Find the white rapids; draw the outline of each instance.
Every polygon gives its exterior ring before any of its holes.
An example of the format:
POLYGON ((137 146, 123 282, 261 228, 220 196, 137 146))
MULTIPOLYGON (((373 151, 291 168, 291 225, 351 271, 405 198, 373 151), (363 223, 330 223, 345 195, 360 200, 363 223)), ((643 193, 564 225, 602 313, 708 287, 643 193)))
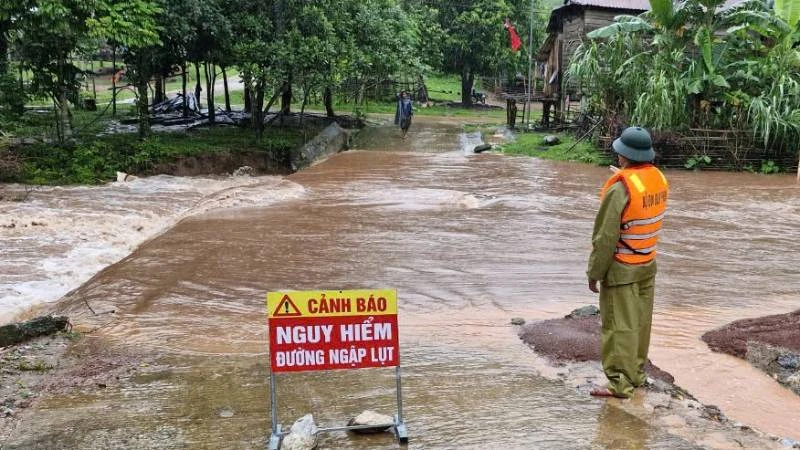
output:
MULTIPOLYGON (((35 189, 22 201, 0 201, 0 319, 1 324, 38 305, 57 300, 104 268, 124 258, 142 243, 160 234, 185 217, 224 208, 259 207, 304 196, 304 187, 277 176, 249 177, 177 177, 160 175, 147 178, 137 178, 128 182, 115 182, 100 186, 40 187, 35 189)), ((0 185, 0 198, 22 198, 26 187, 20 185, 0 185)))

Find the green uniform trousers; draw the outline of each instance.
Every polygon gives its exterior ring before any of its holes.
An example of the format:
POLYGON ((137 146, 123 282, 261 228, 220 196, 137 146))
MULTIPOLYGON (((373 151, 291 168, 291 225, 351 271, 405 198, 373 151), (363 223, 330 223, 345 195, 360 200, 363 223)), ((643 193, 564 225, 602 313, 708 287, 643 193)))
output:
POLYGON ((651 329, 654 296, 655 276, 637 282, 614 286, 602 286, 599 300, 602 323, 601 342, 601 351, 602 365, 609 382, 609 390, 617 397, 632 397, 634 388, 645 384, 644 366, 647 361, 651 329))

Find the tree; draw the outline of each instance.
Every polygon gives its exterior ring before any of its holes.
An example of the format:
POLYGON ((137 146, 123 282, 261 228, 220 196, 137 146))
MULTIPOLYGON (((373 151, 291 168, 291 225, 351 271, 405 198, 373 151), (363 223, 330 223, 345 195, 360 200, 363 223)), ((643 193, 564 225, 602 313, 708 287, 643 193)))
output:
POLYGON ((139 122, 139 136, 142 138, 148 135, 150 130, 149 119, 148 83, 158 67, 157 44, 161 43, 158 33, 160 29, 155 19, 162 11, 156 0, 98 0, 96 4, 95 15, 86 21, 93 35, 106 38, 121 49, 127 65, 126 76, 134 82, 137 94, 137 111, 139 122))
POLYGON ((352 77, 359 80, 362 91, 367 80, 371 79, 377 81, 396 75, 404 74, 413 75, 420 73, 421 63, 419 56, 420 35, 410 16, 404 11, 396 1, 386 0, 367 0, 351 2, 352 9, 350 26, 352 43, 350 55, 345 56, 351 61, 349 68, 352 77))
POLYGON ((445 0, 439 0, 433 3, 438 11, 437 17, 438 22, 444 33, 443 40, 443 66, 447 71, 461 75, 461 89, 462 105, 467 106, 472 104, 471 94, 475 78, 478 75, 495 73, 500 65, 511 56, 506 32, 503 27, 504 18, 512 12, 512 6, 507 0, 478 0, 453 2, 445 0))
POLYGON ((77 47, 80 41, 86 37, 89 31, 88 23, 94 12, 94 2, 90 0, 72 0, 68 1, 50 0, 35 0, 31 6, 19 19, 17 47, 24 66, 32 71, 33 75, 31 86, 34 93, 50 97, 56 106, 58 138, 61 143, 72 140, 71 116, 67 99, 79 90, 78 75, 81 70, 70 62, 70 55, 77 47))

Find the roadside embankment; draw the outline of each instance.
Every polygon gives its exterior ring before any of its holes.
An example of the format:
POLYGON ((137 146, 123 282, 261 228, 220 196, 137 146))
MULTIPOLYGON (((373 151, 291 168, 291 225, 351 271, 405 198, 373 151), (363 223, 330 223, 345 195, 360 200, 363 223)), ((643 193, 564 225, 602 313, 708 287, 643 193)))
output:
MULTIPOLYGON (((746 425, 730 421, 718 407, 701 403, 687 391, 675 384, 673 376, 649 362, 645 369, 649 380, 643 389, 637 389, 632 399, 597 399, 627 414, 647 421, 686 441, 688 445, 712 449, 749 448, 800 448, 800 443, 791 440, 765 434, 746 425)), ((600 362, 600 317, 597 308, 590 306, 581 308, 562 318, 530 323, 520 326, 518 332, 521 339, 533 349, 536 354, 538 368, 543 376, 560 381, 588 395, 591 389, 607 384, 600 362)), ((620 446, 625 447, 625 442, 617 442, 620 446)))
POLYGON ((789 313, 739 320, 704 334, 702 338, 712 350, 745 359, 753 365, 765 372, 787 388, 800 396, 800 310, 789 313))

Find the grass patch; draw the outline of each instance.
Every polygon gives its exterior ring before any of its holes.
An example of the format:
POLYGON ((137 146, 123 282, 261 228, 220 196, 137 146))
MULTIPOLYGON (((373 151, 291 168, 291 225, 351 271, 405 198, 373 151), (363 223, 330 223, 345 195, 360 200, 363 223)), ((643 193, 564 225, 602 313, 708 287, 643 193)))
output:
POLYGON ((44 372, 53 369, 54 367, 46 362, 42 360, 35 360, 31 361, 27 360, 24 360, 18 363, 17 369, 21 371, 25 371, 44 372))
MULTIPOLYGON (((421 107, 418 103, 414 103, 414 115, 421 116, 464 117, 494 119, 500 119, 505 120, 506 116, 506 111, 502 109, 476 108, 469 108, 453 107, 445 105, 435 105, 428 107, 421 107)), ((371 114, 395 114, 396 110, 396 102, 369 102, 359 106, 355 106, 351 103, 347 104, 342 103, 333 105, 334 112, 337 114, 348 114, 369 116, 371 114)), ((324 104, 307 104, 305 110, 307 112, 325 112, 324 104)), ((292 104, 292 111, 296 113, 300 111, 300 104, 292 104)), ((278 107, 276 107, 271 110, 276 111, 278 107)))
POLYGON ((461 80, 459 75, 433 75, 431 76, 425 77, 425 83, 428 90, 428 94, 431 99, 437 101, 444 101, 461 102, 461 80))
POLYGON ((568 134, 556 134, 560 140, 559 144, 551 146, 544 145, 544 137, 552 133, 531 132, 518 134, 515 141, 502 145, 503 153, 514 155, 524 155, 559 161, 577 161, 599 165, 606 165, 612 162, 611 158, 590 141, 583 140, 575 145, 576 138, 568 134))
POLYGON ((86 139, 73 146, 57 146, 42 143, 20 147, 17 152, 22 162, 22 169, 14 174, 0 173, 0 181, 12 181, 30 184, 98 184, 115 179, 117 171, 132 173, 147 173, 157 164, 174 161, 181 157, 186 157, 224 152, 235 153, 264 152, 275 162, 287 162, 293 150, 319 131, 315 129, 268 128, 260 142, 255 141, 254 133, 248 129, 232 127, 210 127, 191 130, 185 133, 157 133, 141 141, 133 134, 114 134, 86 139))

